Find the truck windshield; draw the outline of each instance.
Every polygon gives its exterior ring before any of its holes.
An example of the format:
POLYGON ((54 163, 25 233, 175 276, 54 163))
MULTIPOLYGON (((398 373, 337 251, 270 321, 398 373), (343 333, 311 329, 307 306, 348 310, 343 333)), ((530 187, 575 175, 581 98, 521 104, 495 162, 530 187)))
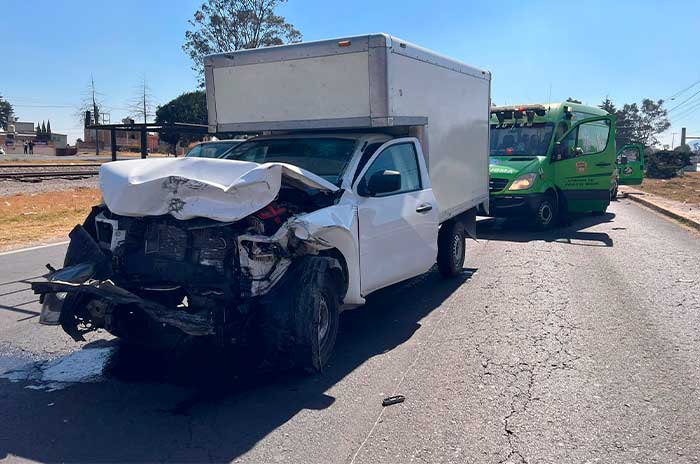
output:
POLYGON ((524 156, 545 155, 548 149, 551 140, 554 127, 553 123, 536 123, 529 126, 522 126, 516 127, 512 126, 500 127, 493 125, 491 127, 490 150, 491 156, 524 156))
POLYGON ((187 157, 217 158, 225 152, 241 143, 239 140, 233 140, 231 141, 226 141, 211 143, 201 143, 195 146, 187 153, 187 157))
POLYGON ((259 163, 274 162, 281 162, 290 164, 307 170, 338 186, 340 185, 343 173, 352 156, 356 143, 354 139, 328 138, 292 138, 288 139, 278 139, 254 140, 243 143, 223 154, 221 158, 259 163))

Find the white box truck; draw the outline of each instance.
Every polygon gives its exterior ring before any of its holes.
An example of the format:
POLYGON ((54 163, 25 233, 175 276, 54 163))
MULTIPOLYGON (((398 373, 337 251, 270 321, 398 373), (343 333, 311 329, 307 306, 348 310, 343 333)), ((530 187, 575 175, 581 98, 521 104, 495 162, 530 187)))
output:
POLYGON ((42 322, 59 324, 78 340, 86 330, 102 327, 128 340, 155 339, 153 332, 212 338, 222 343, 260 344, 264 360, 275 363, 286 361, 320 370, 334 349, 340 310, 363 304, 369 293, 428 271, 436 262, 442 275, 453 276, 461 271, 465 257, 465 231, 474 230, 477 207, 488 209, 488 166, 490 74, 388 35, 376 34, 213 55, 206 60, 205 69, 210 131, 216 133, 258 134, 215 159, 200 158, 141 160, 108 163, 101 168, 100 182, 105 204, 96 207, 83 225, 74 229, 64 268, 48 276, 48 281, 34 284, 34 291, 43 295, 42 322))

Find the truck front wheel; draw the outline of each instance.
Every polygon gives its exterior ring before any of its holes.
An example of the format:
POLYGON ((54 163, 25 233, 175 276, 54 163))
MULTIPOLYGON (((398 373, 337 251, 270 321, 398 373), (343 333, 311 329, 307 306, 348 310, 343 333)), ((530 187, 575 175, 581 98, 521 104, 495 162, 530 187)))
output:
POLYGON ((439 272, 445 277, 453 277, 459 274, 462 270, 465 259, 465 233, 463 224, 458 221, 449 221, 442 225, 438 234, 438 247, 437 264, 439 272))
POLYGON ((283 279, 272 292, 266 296, 263 333, 267 363, 279 367, 300 367, 312 371, 321 371, 331 355, 337 338, 339 321, 340 291, 342 270, 337 260, 329 257, 310 256, 303 258, 287 271, 287 278, 283 279))
POLYGON ((556 199, 553 194, 546 194, 540 202, 535 212, 535 216, 533 220, 533 223, 536 229, 541 230, 546 230, 554 226, 558 220, 558 207, 556 199))

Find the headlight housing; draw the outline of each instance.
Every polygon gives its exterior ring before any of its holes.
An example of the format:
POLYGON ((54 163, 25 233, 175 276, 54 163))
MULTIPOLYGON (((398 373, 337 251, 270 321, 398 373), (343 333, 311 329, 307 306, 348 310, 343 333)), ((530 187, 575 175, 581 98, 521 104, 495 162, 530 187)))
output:
POLYGON ((536 173, 528 173, 523 175, 522 175, 515 179, 512 183, 508 190, 512 191, 525 190, 530 188, 534 185, 537 175, 536 173))

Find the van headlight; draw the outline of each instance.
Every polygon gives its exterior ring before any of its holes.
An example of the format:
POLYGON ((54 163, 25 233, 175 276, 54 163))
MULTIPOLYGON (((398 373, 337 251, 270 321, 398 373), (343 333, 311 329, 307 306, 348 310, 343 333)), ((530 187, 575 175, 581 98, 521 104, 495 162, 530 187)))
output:
POLYGON ((525 190, 531 188, 534 184, 537 174, 535 173, 530 173, 517 177, 512 183, 508 190, 513 191, 521 190, 525 190))

